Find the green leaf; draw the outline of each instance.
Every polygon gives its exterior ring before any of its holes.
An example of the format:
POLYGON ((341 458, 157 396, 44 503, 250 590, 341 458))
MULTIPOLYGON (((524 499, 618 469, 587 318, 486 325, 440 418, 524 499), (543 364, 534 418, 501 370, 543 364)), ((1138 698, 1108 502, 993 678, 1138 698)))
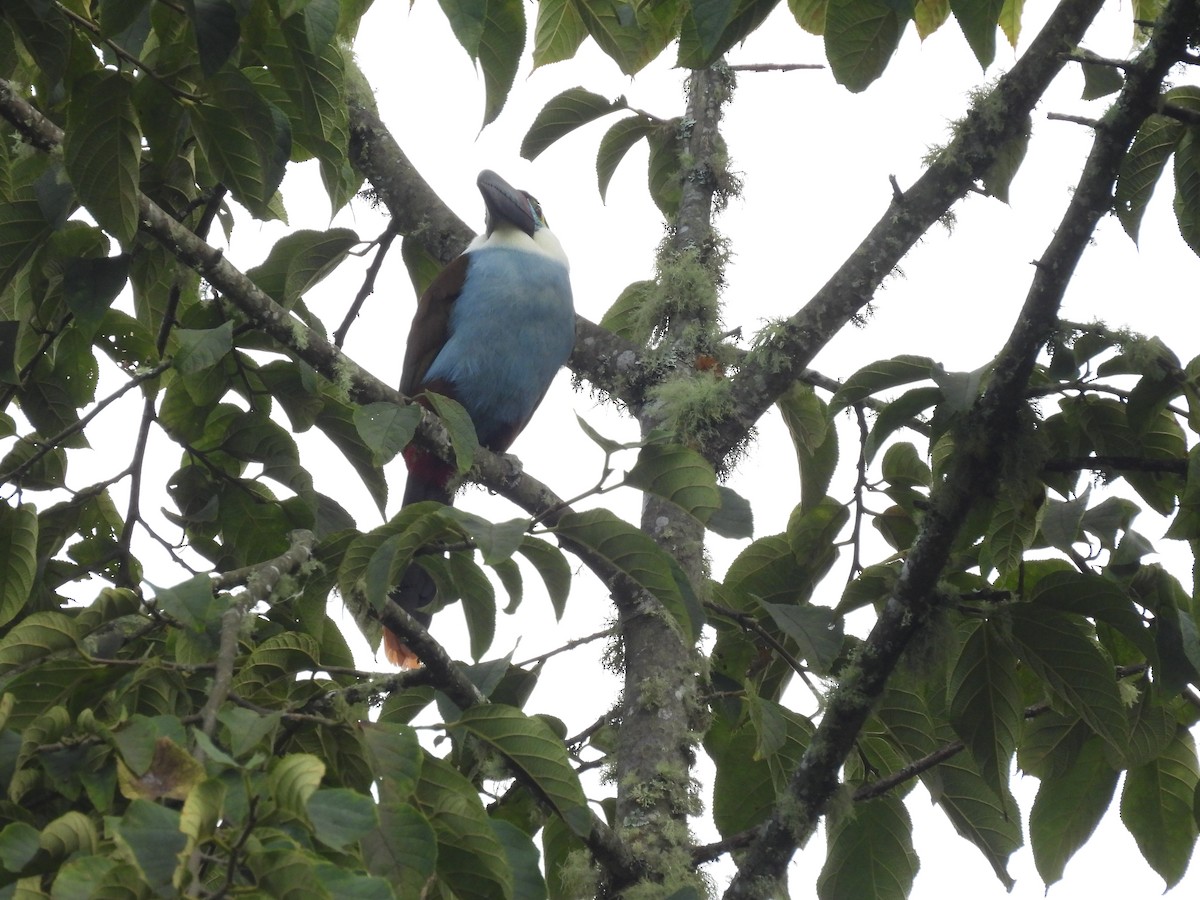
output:
POLYGON ((315 755, 300 753, 292 753, 275 760, 270 769, 268 778, 272 797, 280 808, 295 815, 304 815, 309 800, 317 790, 326 771, 326 764, 315 755))
MULTIPOLYGON (((995 149, 995 160, 981 178, 985 190, 988 194, 1005 203, 1009 203, 1009 188, 1027 152, 1032 129, 1032 119, 1026 114, 1019 132, 995 149)), ((993 35, 993 53, 994 51, 994 33, 993 35)))
POLYGON ((578 777, 571 766, 563 743, 542 719, 527 716, 518 709, 500 704, 488 704, 473 707, 463 712, 458 720, 447 725, 449 730, 466 732, 502 756, 526 785, 532 784, 540 795, 578 836, 586 836, 591 830, 591 815, 578 777))
POLYGON ((1123 823, 1135 839, 1144 858, 1165 881, 1167 890, 1175 886, 1185 873, 1197 839, 1197 821, 1192 812, 1193 800, 1200 777, 1193 738, 1185 729, 1180 727, 1171 743, 1158 759, 1129 770, 1122 793, 1120 810, 1123 823))
POLYGON ((886 0, 829 0, 825 18, 825 46, 831 69, 836 80, 853 92, 862 92, 881 75, 898 45, 901 36, 911 14, 886 0))
POLYGON ((997 22, 1013 50, 1017 47, 1020 35, 1022 18, 1024 7, 1024 0, 1004 0, 997 22))
POLYGON ((127 247, 137 233, 139 217, 138 200, 139 168, 141 156, 141 133, 130 95, 131 84, 123 75, 113 71, 104 70, 86 74, 73 86, 77 102, 69 103, 63 143, 64 164, 79 199, 100 225, 127 247))
POLYGON ((703 68, 713 64, 736 44, 743 42, 753 32, 758 29, 778 5, 779 0, 732 0, 729 19, 717 33, 713 31, 725 16, 722 7, 727 0, 712 0, 703 4, 692 4, 691 15, 685 15, 680 32, 677 65, 683 68, 703 68))
POLYGON ((618 0, 612 3, 591 3, 575 0, 575 6, 588 31, 603 51, 614 60, 625 75, 634 75, 660 54, 676 36, 679 19, 679 6, 673 0, 657 3, 634 3, 629 0, 618 0))
POLYGON ((280 632, 264 640, 250 654, 234 677, 233 690, 241 697, 252 702, 281 702, 288 696, 297 673, 314 671, 319 668, 319 644, 315 638, 305 632, 280 632))
POLYGON ((1017 654, 1045 684, 1049 690, 1083 718, 1093 730, 1119 753, 1123 752, 1128 735, 1128 720, 1117 688, 1113 666, 1075 618, 1049 609, 1021 603, 1008 610, 1017 654))
POLYGON ((384 726, 364 721, 360 726, 364 737, 372 770, 376 778, 387 781, 397 796, 406 797, 411 794, 420 775, 423 756, 415 731, 407 726, 384 726))
POLYGON ((0 293, 6 289, 52 233, 52 227, 31 187, 26 186, 9 201, 0 202, 0 293))
POLYGON ((587 30, 573 0, 543 0, 539 3, 535 32, 533 59, 534 68, 572 58, 587 36, 587 30))
POLYGON ((679 124, 676 120, 661 125, 648 135, 649 148, 648 181, 651 196, 661 213, 670 220, 676 215, 682 196, 682 183, 684 172, 681 141, 678 130, 679 124))
POLYGON ((613 101, 580 87, 567 89, 547 102, 538 114, 523 139, 520 152, 523 158, 533 160, 554 143, 578 128, 617 110, 627 109, 628 105, 622 96, 613 101))
POLYGON ((670 501, 704 524, 721 505, 715 472, 705 458, 695 451, 680 445, 649 444, 641 448, 636 464, 625 474, 625 484, 670 501))
POLYGON ((224 358, 232 349, 233 321, 226 321, 217 327, 205 329, 175 328, 172 333, 180 346, 173 360, 173 367, 185 376, 201 372, 214 366, 224 358))
POLYGON ((526 535, 523 539, 518 551, 534 566, 546 587, 557 620, 561 620, 572 582, 571 568, 562 552, 550 544, 538 538, 526 535))
POLYGON ((37 829, 24 822, 11 822, 0 831, 0 866, 9 873, 19 873, 32 861, 40 849, 39 834, 37 829))
POLYGON ((459 899, 466 900, 490 900, 511 896, 513 879, 506 852, 494 832, 474 785, 442 760, 426 756, 415 796, 417 806, 432 825, 437 838, 437 873, 459 899))
POLYGON ((152 889, 164 892, 170 888, 175 870, 181 864, 178 857, 185 847, 187 839, 180 829, 180 812, 143 799, 132 800, 124 815, 110 826, 119 846, 123 848, 125 856, 133 862, 152 889))
POLYGON ((363 857, 370 872, 385 879, 395 887, 397 897, 420 897, 435 870, 438 854, 437 836, 428 819, 412 805, 397 801, 387 794, 382 796, 379 810, 380 827, 362 839, 363 857))
POLYGON ((358 474, 381 513, 386 509, 388 492, 387 483, 379 467, 375 465, 373 455, 363 442, 354 423, 352 405, 326 396, 322 410, 315 420, 317 426, 343 454, 358 474))
POLYGON ((0 640, 0 673, 75 646, 81 635, 81 628, 77 620, 59 612, 43 611, 24 615, 0 640))
POLYGON ((374 801, 361 793, 344 788, 324 788, 316 791, 309 796, 306 805, 308 817, 313 826, 317 839, 334 850, 340 850, 378 827, 379 822, 374 801))
POLYGON ((843 635, 843 620, 828 607, 813 605, 785 605, 763 602, 761 604, 784 634, 795 641, 800 651, 800 657, 808 661, 813 669, 819 673, 829 672, 842 649, 843 635))
POLYGON ((354 408, 353 416, 354 424, 363 443, 371 452, 374 464, 381 467, 391 461, 411 440, 422 417, 421 409, 412 405, 403 405, 382 401, 354 408))
POLYGON ((997 25, 1001 11, 1004 6, 1004 0, 950 0, 950 7, 983 70, 988 69, 995 57, 995 39, 997 25))
POLYGON ((855 804, 852 812, 837 816, 828 826, 828 853, 816 885, 819 900, 839 900, 843 898, 873 898, 877 900, 906 900, 920 864, 912 843, 912 824, 902 799, 892 796, 885 796, 855 804))
POLYGON ((718 485, 717 489, 721 504, 720 508, 713 513, 706 524, 708 529, 719 536, 735 540, 752 538, 754 521, 752 508, 749 501, 724 485, 718 485))
POLYGON ((1122 160, 1115 188, 1114 203, 1117 216, 1126 232, 1137 243, 1141 221, 1158 180, 1168 160, 1183 136, 1185 128, 1182 123, 1166 115, 1153 114, 1146 118, 1122 160))
POLYGON ((1176 149, 1174 165, 1175 187, 1174 209, 1181 236, 1195 254, 1200 255, 1200 126, 1191 125, 1187 128, 1176 149))
POLYGON ((466 409, 451 398, 427 390, 424 396, 448 430, 457 465, 458 475, 467 472, 473 464, 475 451, 479 445, 474 426, 466 409))
POLYGON ((1074 52, 1081 57, 1080 64, 1084 77, 1084 85, 1081 100, 1095 100, 1119 91, 1124 86, 1124 77, 1120 69, 1112 65, 1101 62, 1101 57, 1091 51, 1081 47, 1074 52))
POLYGON ((1018 665, 1016 657, 1002 639, 997 627, 990 620, 977 624, 965 641, 948 683, 949 715, 951 724, 970 750, 984 778, 997 794, 1002 794, 1009 780, 1010 764, 1022 726, 1023 712, 1021 687, 1017 679, 1018 665))
POLYGON ((195 108, 194 122, 197 140, 215 174, 228 186, 233 197, 259 219, 278 218, 271 203, 281 182, 292 148, 292 128, 283 112, 264 98, 254 83, 238 70, 227 68, 206 81, 206 101, 195 108))
POLYGON ((686 577, 675 560, 655 543, 652 538, 605 510, 599 509, 565 515, 554 530, 560 539, 580 546, 604 559, 658 599, 688 641, 698 639, 704 621, 703 609, 686 577))
POLYGON ((487 12, 484 30, 480 40, 477 61, 483 73, 485 88, 485 110, 482 126, 486 127, 498 116, 513 85, 524 49, 526 32, 525 6, 522 0, 488 0, 486 7, 487 12))
POLYGON ((829 404, 829 414, 831 418, 841 411, 870 396, 892 387, 932 378, 935 365, 931 358, 918 356, 902 355, 889 359, 879 360, 855 372, 832 397, 829 404))
POLYGON ((778 797, 770 764, 756 753, 761 740, 758 731, 749 717, 735 724, 724 716, 716 716, 704 737, 705 750, 715 765, 712 793, 712 814, 714 823, 722 836, 729 837, 763 822, 775 807, 778 797))
POLYGON ((1092 834, 1109 807, 1120 773, 1106 762, 1103 741, 1093 738, 1085 742, 1069 769, 1043 778, 1030 814, 1030 839, 1036 867, 1044 883, 1048 886, 1060 880, 1067 862, 1092 834))
MULTIPOLYGON (((618 166, 630 149, 642 139, 648 139, 657 129, 658 123, 646 116, 638 114, 621 119, 611 126, 605 133, 600 142, 597 154, 596 166, 599 192, 603 202, 606 198, 607 190, 618 166)), ((604 326, 631 340, 637 341, 636 336, 623 333, 611 325, 604 326)), ((634 284, 653 285, 653 281, 634 284)), ((625 292, 633 288, 632 284, 625 292)))
POLYGON ((214 76, 232 54, 240 39, 239 8, 230 0, 194 0, 186 7, 194 28, 201 67, 206 76, 214 76))
POLYGON ((122 255, 114 257, 104 257, 89 259, 79 258, 68 261, 63 277, 64 296, 67 304, 77 321, 93 327, 99 324, 113 302, 126 285, 129 275, 129 257, 122 255))
POLYGON ((24 504, 14 507, 5 502, 0 502, 0 580, 0 626, 5 625, 14 619, 24 608, 30 597, 38 567, 37 552, 38 530, 38 517, 32 504, 24 504))
POLYGON ((440 514, 463 530, 470 538, 481 552, 484 564, 492 566, 504 560, 510 559, 522 544, 526 530, 530 524, 529 519, 515 519, 500 523, 492 523, 474 514, 452 506, 441 509, 440 514))
POLYGON ((247 275, 264 291, 286 308, 291 308, 306 293, 330 274, 344 261, 351 249, 360 243, 358 235, 350 229, 335 228, 327 231, 301 230, 290 233, 275 243, 264 262, 248 270, 247 275))
POLYGON ((695 0, 690 5, 689 14, 690 23, 694 28, 694 34, 699 46, 699 59, 706 60, 714 52, 721 40, 723 34, 731 22, 738 5, 737 0, 695 0))
POLYGON ((510 867, 513 873, 514 884, 513 893, 514 900, 546 900, 547 888, 541 869, 541 858, 537 848, 528 834, 515 825, 505 820, 494 818, 490 820, 493 831, 504 849, 510 867))
POLYGON ((811 386, 798 382, 776 401, 795 447, 800 476, 802 508, 809 509, 826 497, 839 457, 836 427, 832 427, 829 407, 816 394, 811 386))
POLYGON ((819 36, 824 33, 827 4, 827 0, 788 0, 788 5, 797 23, 808 33, 819 36))

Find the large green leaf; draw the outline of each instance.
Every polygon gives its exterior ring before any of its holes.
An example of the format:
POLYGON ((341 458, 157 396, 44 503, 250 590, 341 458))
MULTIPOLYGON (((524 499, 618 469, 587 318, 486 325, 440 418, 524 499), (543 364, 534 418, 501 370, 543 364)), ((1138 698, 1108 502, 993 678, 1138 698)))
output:
POLYGON ((829 408, 816 394, 811 386, 798 382, 778 399, 777 404, 790 434, 798 462, 801 486, 801 507, 807 511, 826 496, 839 458, 837 432, 832 425, 829 408))
POLYGON ((595 3, 584 0, 574 0, 576 8, 590 34, 605 53, 612 58, 626 75, 634 75, 660 54, 677 34, 679 23, 679 4, 673 0, 655 3, 637 3, 621 0, 611 3, 595 3))
POLYGON ((1144 858, 1164 880, 1168 889, 1175 886, 1185 873, 1197 839, 1197 822, 1193 812, 1193 802, 1200 777, 1193 738, 1181 727, 1161 757, 1128 771, 1121 799, 1121 819, 1134 837, 1144 858))
POLYGON ((478 61, 484 78, 485 90, 485 107, 483 119, 483 127, 493 122, 502 109, 514 82, 524 49, 526 33, 525 4, 520 0, 488 0, 485 27, 479 46, 478 61))
POLYGON ((761 25, 778 4, 780 0, 703 0, 691 4, 690 15, 685 15, 680 32, 677 64, 682 68, 703 69, 714 63, 731 48, 744 40, 761 25))
POLYGON ((309 290, 337 268, 359 241, 358 235, 350 229, 336 228, 326 231, 300 230, 289 233, 274 244, 266 260, 246 273, 257 285, 280 304, 290 308, 309 290))
POLYGON ((389 793, 383 793, 379 807, 380 828, 362 839, 363 857, 369 871, 373 874, 384 878, 395 887, 397 897, 420 896, 435 870, 438 854, 437 836, 428 819, 414 805, 394 799, 389 793))
POLYGON ((0 588, 0 625, 5 625, 20 613, 29 599, 38 567, 37 553, 38 517, 32 504, 22 504, 14 507, 5 502, 0 502, 0 588))
POLYGON ((391 461, 411 440, 421 420, 421 411, 419 407, 388 402, 379 402, 353 408, 353 420, 363 444, 370 450, 374 464, 381 467, 391 461))
POLYGON ((575 129, 615 111, 629 108, 623 96, 611 101, 604 97, 580 87, 567 89, 547 102, 539 112, 522 141, 520 152, 523 158, 533 160, 554 143, 575 129))
POLYGON ((635 466, 624 475, 626 484, 670 501, 692 515, 703 524, 721 507, 715 472, 705 458, 697 452, 681 445, 648 444, 640 449, 635 466))
MULTIPOLYGON (((611 126, 601 139, 597 153, 596 166, 599 192, 602 200, 606 198, 607 191, 618 165, 632 147, 639 141, 652 135, 658 127, 658 123, 644 115, 638 114, 621 119, 611 126)), ((620 330, 611 324, 605 324, 605 327, 630 340, 637 340, 637 335, 620 330)), ((636 285, 653 285, 655 282, 635 282, 636 285)), ((635 286, 631 284, 622 295, 622 298, 635 286)), ((613 307, 614 311, 620 303, 620 298, 613 307)), ((605 320, 613 313, 611 309, 605 320)))
POLYGON ((192 0, 186 7, 195 32, 201 67, 207 77, 214 75, 230 57, 238 43, 240 36, 239 19, 247 7, 228 0, 192 0))
POLYGON ((130 95, 131 82, 122 74, 107 70, 84 76, 74 87, 76 101, 68 105, 63 147, 64 164, 80 200, 101 226, 128 247, 137 231, 139 218, 138 201, 139 166, 141 157, 141 133, 130 95))
POLYGON ((1030 841, 1038 873, 1047 886, 1061 879, 1066 863, 1091 835, 1102 817, 1108 810, 1120 773, 1106 762, 1104 743, 1095 737, 1085 742, 1070 769, 1043 778, 1030 814, 1030 841))
POLYGON ((1117 216, 1128 235, 1136 242, 1144 213, 1159 178, 1185 131, 1183 124, 1165 115, 1154 114, 1146 118, 1122 161, 1116 184, 1114 202, 1117 216))
POLYGON ((521 774, 524 783, 533 785, 577 835, 585 836, 591 831, 591 815, 578 777, 571 766, 563 743, 543 720, 526 715, 518 709, 500 704, 478 705, 463 712, 459 719, 447 725, 450 730, 466 732, 501 755, 513 769, 521 774))
POLYGON ((1045 683, 1050 692, 1068 705, 1119 753, 1123 753, 1128 734, 1128 720, 1117 687, 1113 665, 1077 619, 1050 609, 1022 603, 1009 609, 1012 637, 1021 660, 1045 683))
POLYGON ((561 551, 544 541, 527 535, 523 539, 518 551, 535 567, 544 582, 557 619, 561 619, 573 580, 570 565, 561 551))
POLYGON ((542 0, 538 5, 533 54, 534 68, 572 58, 588 35, 587 30, 573 0, 542 0))
POLYGON ((215 174, 228 186, 233 197, 259 219, 275 219, 276 213, 271 204, 283 176, 292 148, 292 129, 283 112, 265 99, 254 83, 238 70, 228 68, 208 79, 206 101, 195 109, 194 120, 197 140, 215 174))
POLYGON ((886 389, 931 378, 935 368, 933 360, 927 357, 902 355, 889 359, 879 360, 860 369, 847 379, 831 400, 829 406, 829 413, 831 417, 848 407, 886 389))
POLYGON ((698 638, 704 622, 704 613, 692 587, 676 561, 644 533, 606 510, 599 509, 581 513, 565 515, 554 530, 561 539, 584 546, 612 565, 658 599, 689 642, 698 638))
POLYGON ((965 641, 949 680, 948 691, 950 721, 971 752, 984 778, 999 796, 1009 781, 1010 764, 1021 728, 1023 713, 1021 689, 1017 679, 1017 659, 998 633, 998 625, 988 621, 977 624, 965 641))
POLYGON ((513 877, 505 849, 496 836, 474 786, 447 763, 432 757, 426 757, 415 795, 417 806, 433 827, 437 840, 437 874, 461 900, 499 900, 512 897, 513 877))
POLYGON ((996 30, 1001 11, 1005 4, 1005 0, 950 0, 950 7, 983 70, 987 69, 994 60, 996 30))
POLYGON ((885 796, 855 804, 853 810, 832 818, 827 831, 828 853, 816 886, 819 900, 848 900, 852 898, 872 898, 876 900, 906 900, 920 864, 912 843, 912 824, 902 799, 892 796, 885 796))
POLYGON ((181 864, 178 858, 188 839, 180 829, 180 812, 143 799, 135 799, 129 805, 123 816, 111 825, 113 835, 124 850, 127 858, 135 864, 147 882, 156 892, 169 890, 175 870, 181 864))
POLYGON ((317 839, 331 848, 342 849, 348 844, 355 842, 378 827, 379 821, 375 804, 371 798, 355 791, 343 788, 324 788, 316 791, 309 796, 306 805, 307 815, 313 826, 317 839))
POLYGON ((905 11, 902 5, 881 0, 829 0, 825 18, 825 49, 835 79, 854 93, 863 91, 882 74, 899 43, 900 38, 911 15, 911 10, 905 11))
POLYGON ((1174 165, 1176 191, 1174 201, 1174 209, 1181 236, 1195 254, 1200 255, 1200 126, 1192 125, 1185 132, 1176 149, 1174 165))

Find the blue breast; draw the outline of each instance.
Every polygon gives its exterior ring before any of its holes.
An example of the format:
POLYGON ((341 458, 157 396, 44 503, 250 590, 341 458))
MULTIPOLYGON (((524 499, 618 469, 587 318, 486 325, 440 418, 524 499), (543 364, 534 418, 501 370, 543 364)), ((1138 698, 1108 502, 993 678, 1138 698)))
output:
POLYGON ((481 443, 487 447, 525 426, 559 368, 566 362, 574 344, 574 311, 567 269, 562 263, 545 256, 506 247, 472 250, 464 284, 450 316, 447 341, 423 379, 428 382, 444 378, 454 384, 456 399, 469 411, 481 443))

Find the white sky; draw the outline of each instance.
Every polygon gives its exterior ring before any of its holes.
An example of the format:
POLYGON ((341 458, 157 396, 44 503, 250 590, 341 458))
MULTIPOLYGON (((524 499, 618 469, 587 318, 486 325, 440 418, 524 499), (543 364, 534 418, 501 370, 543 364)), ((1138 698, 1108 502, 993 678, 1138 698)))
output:
MULTIPOLYGON (((848 94, 827 71, 742 75, 723 128, 734 168, 744 176, 745 190, 718 222, 735 250, 725 294, 725 324, 752 335, 765 319, 791 314, 823 283, 887 206, 890 174, 911 185, 930 146, 946 141, 948 122, 965 112, 967 91, 985 78, 952 20, 922 46, 910 29, 884 77, 861 96, 848 94)), ((475 174, 487 167, 538 196, 570 256, 577 311, 596 322, 627 283, 649 276, 663 224, 645 189, 645 146, 627 155, 602 206, 595 186, 594 154, 608 121, 581 129, 530 164, 518 157, 519 141, 543 103, 577 84, 667 118, 682 113, 682 73, 671 69, 672 50, 630 81, 589 42, 575 59, 530 74, 528 59, 501 118, 479 135, 484 87, 436 4, 378 0, 361 28, 356 54, 378 97, 382 116, 418 169, 469 224, 483 223, 475 174)), ((973 370, 991 359, 1006 338, 1038 258, 1063 212, 1092 136, 1081 126, 1044 119, 1052 111, 1098 116, 1105 104, 1078 101, 1083 76, 1070 67, 1035 113, 1031 152, 1011 189, 1011 206, 977 196, 960 205, 954 234, 935 228, 879 293, 866 328, 846 330, 813 364, 825 374, 842 379, 867 362, 901 353, 928 354, 951 370, 973 370)), ((1111 218, 1103 223, 1066 300, 1063 316, 1161 334, 1185 362, 1200 350, 1194 288, 1200 264, 1177 236, 1165 185, 1146 216, 1139 251, 1111 218)), ((595 482, 602 457, 574 424, 575 411, 611 437, 636 438, 635 427, 585 394, 574 394, 563 374, 514 452, 561 496, 572 496, 595 482)), ((980 853, 955 835, 942 814, 914 798, 915 844, 923 864, 911 896, 919 900, 961 896, 1031 900, 1045 895, 1027 844, 1009 862, 1018 886, 1007 895, 980 853)), ((1158 896, 1163 887, 1119 822, 1115 807, 1090 843, 1072 860, 1050 899, 1158 896)), ((514 659, 527 658, 604 627, 610 605, 593 581, 577 583, 561 627, 555 628, 535 576, 528 572, 523 615, 502 618, 491 657, 519 644, 514 659)), ((346 346, 351 356, 386 381, 396 384, 414 298, 397 247, 346 346)), ((790 441, 776 417, 767 417, 756 444, 729 484, 754 502, 757 537, 781 531, 800 493, 790 441)), ((572 733, 590 724, 609 704, 620 684, 599 666, 600 642, 551 661, 527 710, 561 715, 572 733)), ((729 57, 731 62, 822 62, 822 43, 799 30, 784 8, 729 57)), ((309 166, 290 176, 283 189, 293 227, 328 228, 328 207, 309 166)), ((365 530, 379 521, 352 471, 333 454, 317 473, 318 486, 352 510, 365 530)), ((1103 56, 1125 56, 1132 31, 1128 6, 1112 3, 1086 45, 1103 56)), ((258 263, 285 228, 242 221, 227 255, 242 270, 258 263)), ((309 307, 335 328, 357 287, 362 270, 333 278, 308 297, 309 307)), ((824 855, 820 834, 792 862, 794 897, 809 897, 824 855)), ((335 221, 370 239, 383 231, 382 218, 357 201, 335 221)), ((433 630, 459 658, 468 656, 456 610, 439 615, 433 630)), ((469 489, 458 502, 498 520, 518 514, 504 502, 469 489)), ((712 539, 713 572, 720 574, 745 543, 712 539)), ((601 501, 636 522, 637 495, 617 491, 601 501)), ((152 449, 164 477, 175 467, 178 452, 160 440, 152 449)), ((1037 782, 1019 776, 1014 784, 1026 821, 1037 782)), ((1172 896, 1200 896, 1200 875, 1195 867, 1172 896)), ((1027 12, 1026 35, 1034 34, 1051 5, 1040 2, 1027 12)), ((398 462, 389 468, 395 513, 404 473, 398 462)), ((1000 37, 995 75, 1016 58, 1000 37)), ((1163 551, 1162 528, 1142 520, 1138 526, 1163 551)), ((844 570, 834 570, 831 595, 840 591, 844 570)), ((711 826, 699 825, 702 840, 716 839, 711 826)), ((731 868, 712 869, 722 887, 731 868)), ((844 479, 834 492, 850 496, 844 479)), ((76 469, 70 483, 87 484, 76 469)), ((854 452, 846 435, 842 454, 854 452)))

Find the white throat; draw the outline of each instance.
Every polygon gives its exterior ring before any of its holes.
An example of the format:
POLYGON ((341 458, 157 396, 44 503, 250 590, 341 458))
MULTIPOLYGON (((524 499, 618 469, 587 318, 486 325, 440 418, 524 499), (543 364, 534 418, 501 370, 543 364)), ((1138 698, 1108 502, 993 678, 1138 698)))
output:
POLYGON ((549 229, 545 227, 536 230, 532 238, 520 229, 506 223, 496 227, 490 235, 484 234, 478 235, 468 247, 466 252, 487 248, 507 248, 541 255, 557 261, 569 269, 569 261, 559 241, 549 229))

